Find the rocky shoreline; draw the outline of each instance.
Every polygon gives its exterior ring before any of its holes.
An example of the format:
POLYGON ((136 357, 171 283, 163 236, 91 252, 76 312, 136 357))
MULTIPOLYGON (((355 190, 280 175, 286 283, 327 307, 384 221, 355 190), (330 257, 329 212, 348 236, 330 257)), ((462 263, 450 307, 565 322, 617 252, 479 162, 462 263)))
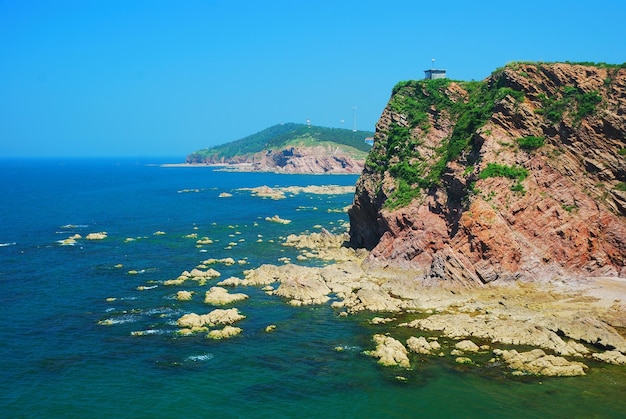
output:
MULTIPOLYGON (((564 376, 584 375, 592 363, 626 364, 626 279, 614 277, 577 279, 565 278, 539 282, 517 281, 471 286, 427 279, 420 272, 391 267, 370 266, 367 262, 368 251, 346 247, 347 234, 334 235, 324 230, 320 233, 288 236, 283 244, 300 250, 299 260, 320 259, 329 263, 321 268, 289 263, 278 265, 267 264, 244 272, 244 278, 231 277, 216 283, 218 287, 259 286, 268 294, 282 297, 292 306, 328 304, 342 317, 360 313, 373 313, 370 323, 380 330, 372 336, 372 349, 364 352, 379 359, 379 364, 401 368, 414 368, 418 357, 451 357, 451 362, 478 368, 502 367, 512 375, 564 376)), ((225 288, 219 288, 220 296, 226 296, 225 288)), ((206 296, 213 295, 216 290, 212 289, 206 296)), ((193 325, 204 331, 203 325, 193 325)))

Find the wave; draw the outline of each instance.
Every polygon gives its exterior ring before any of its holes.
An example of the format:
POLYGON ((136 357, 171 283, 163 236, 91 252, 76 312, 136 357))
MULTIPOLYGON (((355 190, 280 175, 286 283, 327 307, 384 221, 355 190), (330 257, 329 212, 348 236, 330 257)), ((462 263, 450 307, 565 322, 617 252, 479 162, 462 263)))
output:
POLYGON ((89 225, 78 224, 80 225, 68 224, 60 227, 58 228, 65 229, 70 229, 83 228, 87 228, 88 226, 89 225))
POLYGON ((137 322, 139 319, 137 315, 131 314, 125 314, 127 315, 122 315, 118 317, 106 319, 98 321, 98 324, 107 326, 120 324, 131 323, 137 322))
POLYGON ((6 247, 16 245, 16 242, 9 242, 5 243, 0 243, 0 247, 6 247))
POLYGON ((185 361, 198 362, 202 362, 210 360, 214 358, 214 355, 210 353, 206 353, 208 354, 196 355, 190 356, 185 359, 185 361))
POLYGON ((156 335, 160 335, 170 333, 168 331, 160 329, 146 329, 148 330, 133 331, 129 334, 132 336, 137 336, 156 335))

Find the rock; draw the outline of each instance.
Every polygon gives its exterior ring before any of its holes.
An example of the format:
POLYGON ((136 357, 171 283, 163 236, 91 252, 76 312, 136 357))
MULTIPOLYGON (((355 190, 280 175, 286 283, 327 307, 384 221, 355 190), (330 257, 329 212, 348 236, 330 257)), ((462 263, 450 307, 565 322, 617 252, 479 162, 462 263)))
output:
POLYGON ((265 332, 271 332, 275 330, 276 329, 276 325, 269 325, 265 328, 265 332))
POLYGON ((204 245, 213 244, 213 241, 207 237, 203 237, 203 238, 197 240, 196 243, 198 245, 204 245))
POLYGON ((394 318, 389 318, 373 317, 369 322, 369 323, 374 325, 383 324, 391 322, 395 320, 394 318))
POLYGON ((226 279, 217 283, 218 286, 236 286, 245 285, 244 280, 236 277, 230 277, 226 279))
POLYGON ((230 309, 216 309, 207 314, 201 315, 194 313, 185 314, 177 320, 177 326, 184 328, 197 329, 209 326, 209 327, 221 324, 229 325, 245 318, 245 316, 241 315, 235 307, 230 309))
POLYGON ((455 348, 461 351, 466 352, 477 352, 480 350, 479 346, 474 343, 470 340, 464 340, 455 344, 455 348))
POLYGON ((551 350, 563 355, 570 356, 586 352, 584 346, 574 343, 567 343, 554 332, 541 325, 543 317, 538 317, 518 320, 492 315, 486 315, 470 316, 466 314, 435 314, 427 318, 416 320, 406 325, 428 331, 440 331, 446 336, 452 338, 462 338, 468 336, 472 336, 483 339, 487 339, 493 342, 516 345, 528 345, 551 350))
POLYGON ((438 351, 441 347, 437 341, 429 341, 422 336, 418 337, 410 337, 407 341, 407 346, 410 351, 419 354, 430 354, 434 351, 438 351))
POLYGON ((497 349, 493 351, 495 355, 501 357, 503 362, 510 368, 523 373, 547 376, 574 376, 585 375, 585 370, 587 366, 579 362, 572 362, 562 357, 558 357, 553 355, 546 355, 544 351, 540 349, 535 349, 528 352, 519 352, 515 350, 499 350, 497 349))
POLYGON ((378 363, 385 366, 399 366, 405 368, 410 368, 410 362, 408 358, 408 352, 402 343, 395 339, 381 334, 377 334, 373 336, 373 340, 377 346, 375 350, 367 352, 368 355, 379 359, 378 363))
POLYGON ((243 329, 236 327, 230 326, 226 326, 222 329, 212 330, 208 333, 207 338, 219 340, 229 338, 237 335, 241 333, 243 329))
MULTIPOLYGON (((303 304, 322 304, 326 302, 331 298, 327 295, 331 293, 331 290, 324 281, 317 277, 299 276, 301 277, 286 278, 282 281, 281 285, 274 291, 274 295, 276 295, 294 300, 303 304)), ((291 301, 290 304, 295 305, 291 301)))
POLYGON ((178 291, 176 295, 176 299, 180 301, 187 301, 192 299, 192 295, 195 293, 192 291, 188 291, 180 290, 182 291, 178 291))
POLYGON ((107 238, 107 233, 105 232, 96 232, 92 233, 89 233, 85 238, 88 240, 101 240, 107 238))
POLYGON ((456 359, 455 357, 455 362, 459 364, 469 364, 471 365, 475 363, 469 358, 465 357, 457 357, 456 359))
POLYGON ((242 293, 230 294, 227 289, 220 287, 211 287, 205 294, 204 303, 208 304, 217 305, 224 305, 243 300, 248 298, 248 295, 242 293))
POLYGON ((275 215, 271 217, 266 217, 265 220, 268 221, 283 224, 287 224, 291 223, 291 220, 283 219, 277 215, 275 215))
POLYGON ((600 353, 592 353, 593 358, 607 363, 618 365, 626 365, 626 356, 620 352, 616 350, 610 350, 612 351, 607 351, 600 353))
POLYGON ((164 285, 180 285, 189 280, 197 281, 200 286, 205 285, 206 281, 217 277, 221 276, 220 272, 212 269, 205 271, 199 270, 201 269, 194 268, 191 272, 185 271, 177 278, 173 280, 168 280, 164 281, 164 285))

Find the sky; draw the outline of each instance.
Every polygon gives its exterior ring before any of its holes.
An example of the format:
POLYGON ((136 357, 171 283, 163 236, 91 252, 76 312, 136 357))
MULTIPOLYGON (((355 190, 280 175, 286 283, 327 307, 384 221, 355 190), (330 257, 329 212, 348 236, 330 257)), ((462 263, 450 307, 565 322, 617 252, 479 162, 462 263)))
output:
POLYGON ((352 129, 373 130, 396 82, 422 78, 431 65, 447 70, 448 77, 457 80, 482 80, 511 61, 626 62, 626 3, 622 0, 570 1, 548 0, 507 1, 329 0, 183 0, 49 0, 0 0, 0 157, 107 157, 122 156, 171 157, 174 163, 193 151, 239 139, 279 123, 292 122, 352 129))

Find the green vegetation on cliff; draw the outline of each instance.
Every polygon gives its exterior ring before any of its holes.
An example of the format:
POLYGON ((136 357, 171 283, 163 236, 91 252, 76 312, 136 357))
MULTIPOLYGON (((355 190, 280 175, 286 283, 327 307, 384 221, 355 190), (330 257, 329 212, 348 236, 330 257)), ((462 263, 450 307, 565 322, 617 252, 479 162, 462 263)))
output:
MULTIPOLYGON (((485 137, 490 135, 489 129, 483 133, 479 130, 490 120, 495 113, 508 115, 516 112, 523 103, 529 104, 540 117, 546 133, 559 132, 563 123, 575 130, 579 128, 583 119, 597 115, 606 107, 603 98, 618 70, 624 68, 625 64, 618 65, 579 63, 608 69, 604 83, 594 90, 574 82, 560 81, 561 85, 550 85, 556 78, 554 64, 537 63, 531 66, 519 63, 513 63, 495 71, 486 80, 465 82, 446 79, 401 81, 393 88, 392 95, 386 109, 387 117, 385 128, 377 133, 375 144, 367 159, 366 170, 377 175, 381 192, 385 183, 385 207, 391 209, 407 205, 415 198, 443 186, 444 173, 451 170, 448 163, 455 162, 466 168, 465 176, 471 184, 472 169, 481 159, 479 150, 485 137), (531 91, 524 87, 532 77, 553 80, 548 85, 536 85, 531 91), (518 81, 512 81, 512 72, 517 73, 518 81), (384 178, 393 178, 393 188, 384 178), (429 136, 432 130, 438 134, 429 136)), ((546 142, 545 136, 528 135, 515 140, 519 150, 530 152, 542 148, 546 142)), ((523 192, 523 175, 500 170, 499 175, 493 166, 482 175, 513 177, 516 181, 514 190, 523 192)))
POLYGON ((378 142, 368 156, 367 165, 371 171, 382 173, 386 170, 397 179, 397 187, 388 198, 387 207, 394 208, 406 205, 415 197, 421 194, 420 189, 428 189, 438 185, 447 163, 470 151, 475 131, 486 123, 493 113, 495 103, 508 95, 512 96, 517 103, 524 99, 523 93, 500 85, 491 86, 484 82, 463 82, 446 79, 430 80, 406 81, 398 83, 393 90, 393 94, 388 106, 390 110, 406 117, 407 127, 396 122, 392 123, 386 134, 386 141, 378 142), (442 116, 455 122, 451 135, 435 151, 435 157, 426 162, 416 148, 424 142, 414 138, 411 129, 419 128, 424 135, 429 131, 431 119, 438 122, 442 116), (452 82, 461 89, 450 89, 452 82))
POLYGON ((282 149, 294 146, 310 146, 330 144, 342 148, 352 148, 364 154, 372 147, 364 142, 364 138, 373 136, 374 132, 364 131, 354 131, 346 129, 321 127, 292 123, 286 123, 273 126, 257 133, 235 141, 194 152, 187 157, 187 162, 194 163, 226 161, 235 158, 250 156, 271 149, 282 149))

